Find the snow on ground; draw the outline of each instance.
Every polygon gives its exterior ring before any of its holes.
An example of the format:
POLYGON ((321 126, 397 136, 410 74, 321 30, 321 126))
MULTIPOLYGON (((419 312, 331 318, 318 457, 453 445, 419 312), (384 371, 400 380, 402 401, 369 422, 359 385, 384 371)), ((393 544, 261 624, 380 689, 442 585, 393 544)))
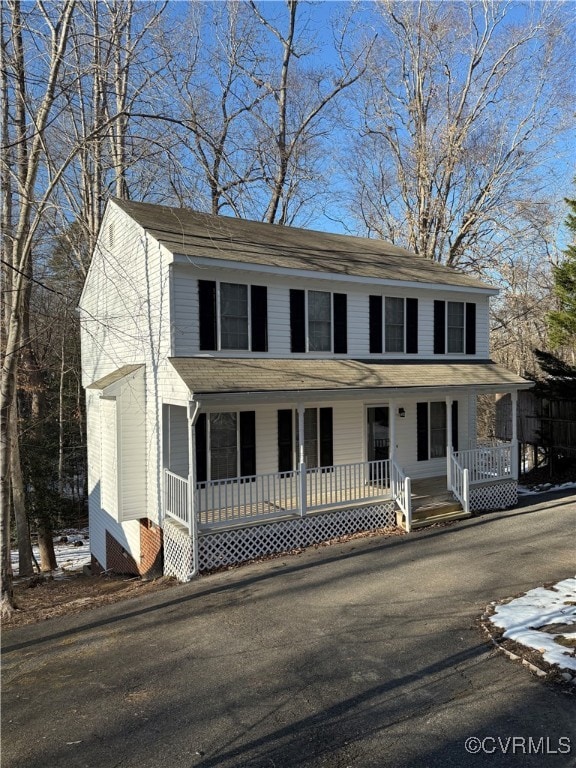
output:
MULTIPOLYGON (((84 565, 89 565, 91 560, 88 536, 88 528, 83 529, 68 529, 60 531, 58 535, 54 538, 54 549, 58 566, 58 570, 54 575, 68 571, 77 570, 81 570, 84 565)), ((17 550, 12 550, 11 555, 12 567, 16 576, 18 568, 18 554, 17 550)), ((38 546, 33 546, 33 552, 38 564, 40 561, 40 556, 38 546)))
POLYGON ((495 626, 505 630, 503 637, 514 641, 542 653, 543 660, 564 670, 576 673, 576 578, 570 578, 560 582, 549 588, 542 587, 531 590, 524 595, 512 600, 506 604, 496 606, 494 612, 490 619, 495 626), (569 645, 562 645, 562 639, 569 645))
POLYGON ((535 495, 552 491, 571 489, 576 489, 576 482, 565 482, 567 483, 559 484, 545 483, 529 488, 519 485, 518 486, 518 495, 535 495))

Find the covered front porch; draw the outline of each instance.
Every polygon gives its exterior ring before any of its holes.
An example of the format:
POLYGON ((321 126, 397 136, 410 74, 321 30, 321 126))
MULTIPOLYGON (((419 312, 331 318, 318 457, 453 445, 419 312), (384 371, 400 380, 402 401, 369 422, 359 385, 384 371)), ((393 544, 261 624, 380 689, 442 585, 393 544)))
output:
MULTIPOLYGON (((474 384, 458 381, 459 368, 452 365, 450 385, 432 385, 428 380, 409 382, 409 377, 425 368, 447 375, 446 366, 391 366, 403 386, 347 386, 353 361, 341 361, 339 386, 327 390, 325 377, 303 378, 298 389, 287 390, 283 379, 262 380, 268 362, 290 367, 293 361, 251 361, 251 391, 244 391, 238 373, 247 365, 245 361, 225 361, 231 380, 223 382, 222 372, 210 391, 199 391, 190 360, 178 371, 188 386, 188 404, 165 403, 163 413, 164 430, 163 503, 164 519, 179 527, 197 546, 211 537, 246 531, 268 526, 267 531, 284 531, 297 520, 300 527, 323 526, 327 537, 348 531, 348 519, 358 531, 373 527, 401 525, 407 532, 426 523, 421 509, 450 502, 449 518, 468 516, 476 510, 502 508, 515 505, 518 471, 516 433, 510 442, 487 446, 479 445, 476 433, 476 395, 505 390, 511 395, 514 425, 518 382, 499 384, 476 375, 474 384), (436 493, 424 491, 433 479, 436 493), (326 522, 338 518, 336 529, 326 522)), ((281 534, 286 549, 292 539, 281 534)), ((391 373, 384 365, 376 374, 391 373)))
MULTIPOLYGON (((413 514, 428 508, 434 508, 436 518, 440 507, 452 500, 452 512, 462 511, 467 515, 476 510, 510 506, 515 502, 516 482, 512 443, 504 443, 463 451, 450 451, 451 472, 427 478, 412 479, 392 460, 372 461, 308 469, 303 462, 296 471, 199 482, 191 493, 188 479, 164 469, 164 513, 191 531, 195 525, 198 531, 209 531, 297 517, 341 509, 393 502, 398 511, 398 522, 409 532, 413 525, 413 514)), ((419 514, 417 527, 428 518, 419 514)))

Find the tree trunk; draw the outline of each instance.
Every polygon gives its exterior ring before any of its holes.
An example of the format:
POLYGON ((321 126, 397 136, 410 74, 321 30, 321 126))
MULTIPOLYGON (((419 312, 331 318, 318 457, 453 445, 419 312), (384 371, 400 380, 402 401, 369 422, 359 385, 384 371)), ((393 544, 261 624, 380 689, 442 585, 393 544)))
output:
POLYGON ((57 569, 57 565, 53 542, 52 528, 48 517, 42 517, 37 520, 38 532, 38 545, 40 553, 40 571, 47 572, 57 569))
POLYGON ((33 575, 33 558, 28 519, 26 511, 24 487, 21 468, 18 431, 17 426, 17 407, 15 402, 10 416, 11 422, 10 427, 11 431, 12 449, 10 454, 11 468, 11 490, 18 546, 18 572, 20 577, 25 577, 33 575))

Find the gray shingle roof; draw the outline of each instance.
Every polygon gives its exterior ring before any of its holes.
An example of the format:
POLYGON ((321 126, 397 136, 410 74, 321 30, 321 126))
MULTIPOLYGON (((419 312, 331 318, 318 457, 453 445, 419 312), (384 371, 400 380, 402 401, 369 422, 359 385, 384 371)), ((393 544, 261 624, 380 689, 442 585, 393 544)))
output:
POLYGON ((236 218, 214 216, 189 210, 115 199, 115 203, 172 253, 289 269, 325 272, 368 278, 388 279, 488 289, 493 287, 467 275, 421 257, 385 241, 268 224, 236 218))
POLYGON ((507 387, 530 387, 531 383, 492 362, 457 362, 453 361, 416 363, 381 362, 346 359, 278 359, 210 358, 196 357, 192 358, 171 358, 170 362, 191 392, 196 395, 218 393, 256 393, 279 392, 359 390, 386 388, 401 389, 428 387, 483 386, 487 387, 502 386, 505 391, 507 387))
POLYGON ((120 380, 131 373, 143 367, 143 364, 129 364, 121 367, 89 385, 86 389, 97 389, 102 390, 120 380))

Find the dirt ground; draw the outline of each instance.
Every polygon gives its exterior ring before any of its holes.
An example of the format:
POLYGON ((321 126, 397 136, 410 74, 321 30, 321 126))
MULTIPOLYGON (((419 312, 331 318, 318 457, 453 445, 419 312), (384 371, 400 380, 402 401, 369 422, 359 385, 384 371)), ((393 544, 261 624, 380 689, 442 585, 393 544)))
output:
POLYGON ((71 573, 56 578, 49 576, 36 576, 29 579, 17 580, 14 584, 14 591, 17 608, 9 619, 3 619, 2 626, 5 630, 46 620, 51 618, 88 610, 102 605, 116 602, 137 596, 167 589, 176 584, 176 580, 163 577, 155 580, 146 581, 136 577, 107 576, 87 576, 82 573, 71 573))

